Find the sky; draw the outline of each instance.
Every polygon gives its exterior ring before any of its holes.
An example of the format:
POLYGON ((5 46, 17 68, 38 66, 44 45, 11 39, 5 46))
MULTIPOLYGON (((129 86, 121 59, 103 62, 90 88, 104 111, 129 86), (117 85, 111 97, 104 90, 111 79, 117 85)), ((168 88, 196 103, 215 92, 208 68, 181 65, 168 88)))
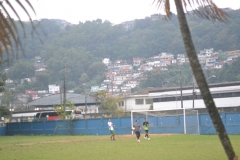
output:
MULTIPOLYGON (((153 14, 164 13, 156 7, 156 3, 153 4, 153 0, 29 0, 32 4, 36 12, 35 16, 32 11, 31 13, 30 11, 32 19, 36 19, 39 20, 43 18, 52 19, 62 19, 67 21, 73 24, 77 24, 80 22, 90 21, 98 19, 102 19, 103 21, 107 20, 114 24, 118 24, 122 22, 132 20, 139 19, 143 19, 153 14)), ((240 4, 239 0, 212 0, 219 6, 217 7, 223 8, 228 7, 234 9, 240 9, 240 4)), ((23 21, 27 21, 28 19, 25 13, 20 11, 23 9, 19 9, 18 11, 23 21)), ((171 8, 176 8, 172 2, 171 8)), ((25 1, 22 1, 23 4, 26 4, 25 1)))

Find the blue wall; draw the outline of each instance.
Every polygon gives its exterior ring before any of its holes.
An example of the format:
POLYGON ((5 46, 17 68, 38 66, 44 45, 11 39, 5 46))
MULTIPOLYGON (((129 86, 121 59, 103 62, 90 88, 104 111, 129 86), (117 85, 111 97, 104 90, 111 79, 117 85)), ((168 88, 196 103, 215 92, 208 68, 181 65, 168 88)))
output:
POLYGON ((0 136, 4 136, 6 132, 6 127, 0 127, 0 136))
MULTIPOLYGON (((63 121, 46 121, 44 122, 35 122, 7 123, 6 128, 6 135, 39 135, 43 134, 47 135, 51 135, 54 133, 60 135, 67 135, 70 133, 67 124, 63 121)), ((149 133, 155 134, 170 133, 184 133, 183 123, 183 116, 168 116, 164 117, 148 117, 149 122, 154 125, 154 127, 149 128, 149 133)), ((75 135, 83 134, 81 135, 108 135, 109 133, 107 123, 108 119, 99 119, 73 120, 72 132, 75 135)), ((228 134, 240 134, 240 113, 221 113, 220 115, 224 124, 228 134)), ((111 120, 115 126, 116 134, 131 134, 131 117, 124 117, 122 118, 111 118, 111 120)), ((199 114, 199 118, 200 134, 216 134, 216 132, 209 115, 207 114, 199 114)), ((137 117, 133 120, 139 119, 141 125, 144 120, 144 117, 137 117)), ((188 124, 195 123, 194 121, 191 121, 191 116, 187 117, 188 124)))

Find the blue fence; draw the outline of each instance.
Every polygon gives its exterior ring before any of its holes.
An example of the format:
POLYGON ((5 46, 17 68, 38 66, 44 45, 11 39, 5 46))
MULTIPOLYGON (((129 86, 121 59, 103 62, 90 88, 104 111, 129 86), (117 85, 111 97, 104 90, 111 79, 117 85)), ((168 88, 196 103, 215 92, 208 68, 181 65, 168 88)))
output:
POLYGON ((0 136, 1 136, 5 135, 6 131, 6 127, 0 127, 0 136))
MULTIPOLYGON (((7 123, 6 127, 0 127, 0 134, 5 131, 5 135, 50 135, 54 134, 61 135, 66 135, 70 134, 67 123, 63 121, 46 121, 44 122, 35 122, 7 123), (1 128, 6 128, 2 130, 2 132, 1 128)), ((109 133, 107 123, 108 119, 103 118, 101 119, 90 119, 74 120, 72 121, 71 132, 75 135, 108 135, 109 133)), ((182 115, 178 116, 156 117, 148 117, 149 122, 155 126, 149 129, 150 134, 176 133, 184 133, 184 125, 183 116, 182 115)), ((240 134, 240 113, 221 113, 220 115, 223 122, 228 133, 229 134, 240 134)), ((111 120, 115 126, 115 130, 118 135, 125 134, 131 134, 131 117, 124 117, 122 118, 111 118, 111 120)), ((211 120, 210 116, 207 114, 199 114, 199 122, 200 134, 217 134, 211 120)), ((144 120, 144 117, 134 117, 134 122, 137 118, 140 122, 141 125, 144 120)), ((190 119, 188 123, 192 124, 191 117, 187 117, 190 119)), ((4 133, 1 134, 4 135, 4 133)))

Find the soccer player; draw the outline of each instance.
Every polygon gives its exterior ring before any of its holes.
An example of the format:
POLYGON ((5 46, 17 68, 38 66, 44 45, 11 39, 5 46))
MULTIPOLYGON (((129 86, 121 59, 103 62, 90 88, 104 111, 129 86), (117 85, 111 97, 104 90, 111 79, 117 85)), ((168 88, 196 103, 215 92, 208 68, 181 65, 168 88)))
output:
POLYGON ((114 124, 110 121, 112 120, 108 119, 108 124, 109 130, 111 134, 110 140, 114 140, 115 142, 115 137, 114 124))
POLYGON ((150 125, 146 118, 145 119, 142 125, 145 132, 144 140, 145 139, 151 140, 150 139, 150 138, 148 134, 148 125, 150 125))
POLYGON ((141 126, 139 124, 138 120, 135 121, 137 122, 133 125, 136 137, 136 141, 139 142, 140 142, 140 138, 141 126))

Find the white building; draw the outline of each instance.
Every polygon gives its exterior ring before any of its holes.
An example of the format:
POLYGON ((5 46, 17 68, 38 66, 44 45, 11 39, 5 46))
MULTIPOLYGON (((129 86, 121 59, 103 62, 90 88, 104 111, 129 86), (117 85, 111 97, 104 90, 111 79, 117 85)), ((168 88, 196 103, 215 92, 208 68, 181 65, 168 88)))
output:
POLYGON ((48 86, 49 90, 50 95, 51 94, 55 94, 60 93, 60 86, 58 86, 54 84, 52 85, 50 85, 48 86))
POLYGON ((121 97, 123 101, 122 105, 120 106, 122 107, 124 111, 141 110, 149 110, 150 106, 153 104, 153 100, 151 96, 150 98, 148 94, 148 91, 153 89, 149 88, 148 89, 141 91, 137 93, 121 97))
POLYGON ((109 58, 105 58, 102 60, 102 64, 103 62, 107 67, 111 62, 109 58))

